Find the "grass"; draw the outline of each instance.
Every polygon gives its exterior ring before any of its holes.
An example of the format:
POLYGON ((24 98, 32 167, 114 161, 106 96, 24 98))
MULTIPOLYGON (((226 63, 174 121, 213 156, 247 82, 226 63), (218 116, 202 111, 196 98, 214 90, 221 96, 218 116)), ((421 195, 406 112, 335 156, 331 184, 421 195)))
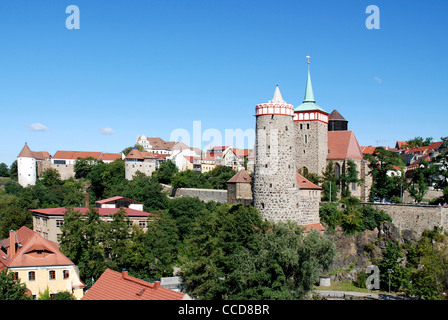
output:
POLYGON ((338 281, 336 282, 332 281, 329 287, 317 286, 315 286, 316 291, 317 290, 332 291, 337 291, 356 292, 368 293, 379 294, 388 294, 388 292, 386 292, 378 290, 369 290, 365 288, 360 288, 353 285, 350 281, 346 280, 347 281, 338 281))

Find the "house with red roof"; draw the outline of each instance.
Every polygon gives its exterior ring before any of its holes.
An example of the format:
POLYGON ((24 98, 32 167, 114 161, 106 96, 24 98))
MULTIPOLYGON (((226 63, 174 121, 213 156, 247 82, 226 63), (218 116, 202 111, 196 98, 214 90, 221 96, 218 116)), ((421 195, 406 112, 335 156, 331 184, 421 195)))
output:
POLYGON ((157 281, 153 283, 147 282, 129 275, 128 271, 124 270, 120 273, 107 268, 99 278, 85 294, 82 298, 82 300, 191 300, 191 298, 185 293, 175 291, 164 287, 157 281))
POLYGON ((60 251, 57 243, 46 239, 33 230, 24 226, 17 230, 11 230, 7 239, 0 240, 0 270, 6 269, 14 274, 14 277, 26 285, 34 299, 37 299, 41 293, 48 289, 51 296, 59 292, 69 291, 77 299, 81 299, 83 295, 84 284, 80 279, 76 265, 62 253, 60 251))
MULTIPOLYGON (((83 215, 87 215, 91 210, 88 205, 88 200, 86 200, 86 206, 69 208, 64 207, 52 208, 34 209, 30 210, 33 218, 33 230, 44 237, 44 238, 52 241, 58 243, 62 234, 61 227, 63 223, 64 215, 70 210, 78 211, 83 215)), ((99 215, 105 221, 112 221, 112 215, 122 209, 124 210, 131 223, 137 225, 146 231, 148 220, 152 218, 155 214, 143 211, 143 204, 128 198, 117 196, 108 199, 97 201, 95 205, 99 215)))

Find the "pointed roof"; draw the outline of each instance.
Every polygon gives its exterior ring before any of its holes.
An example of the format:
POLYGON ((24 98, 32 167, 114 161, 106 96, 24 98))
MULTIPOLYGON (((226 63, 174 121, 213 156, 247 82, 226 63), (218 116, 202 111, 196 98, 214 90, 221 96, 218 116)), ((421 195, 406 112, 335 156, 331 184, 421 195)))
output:
POLYGON ((363 159, 363 153, 359 145, 355 135, 352 131, 328 131, 328 148, 329 150, 327 158, 328 160, 355 159, 363 159))
POLYGON ((42 159, 51 158, 51 156, 48 152, 44 151, 31 151, 26 142, 25 143, 25 144, 21 151, 17 157, 20 158, 22 157, 27 158, 33 158, 37 159, 42 160, 42 159))
POLYGON ((329 116, 329 120, 340 120, 347 121, 336 109, 332 111, 329 116))
POLYGON ((238 173, 234 175, 231 179, 226 182, 228 183, 250 183, 252 180, 250 176, 246 170, 242 169, 243 170, 238 171, 238 173))
POLYGON ((286 103, 283 99, 279 89, 278 85, 277 85, 275 90, 273 98, 269 103, 284 104, 286 103))
MULTIPOLYGON (((67 265, 73 265, 75 264, 59 251, 57 244, 44 238, 36 232, 24 226, 23 226, 14 234, 16 240, 20 245, 16 252, 16 254, 8 259, 4 259, 8 268, 15 267, 44 266, 67 265), (42 255, 39 254, 40 251, 42 255)), ((9 243, 9 238, 2 240, 3 244, 9 243)), ((5 255, 3 251, 1 255, 5 255)))
POLYGON ((295 111, 305 111, 318 110, 323 112, 327 112, 326 111, 316 104, 312 87, 310 72, 309 63, 308 66, 308 73, 304 99, 302 104, 295 108, 295 111))

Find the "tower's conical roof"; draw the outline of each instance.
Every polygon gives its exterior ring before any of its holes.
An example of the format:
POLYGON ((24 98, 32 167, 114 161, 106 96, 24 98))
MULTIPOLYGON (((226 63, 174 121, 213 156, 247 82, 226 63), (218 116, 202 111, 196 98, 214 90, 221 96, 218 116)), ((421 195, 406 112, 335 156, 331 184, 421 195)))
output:
POLYGON ((304 99, 302 104, 295 108, 295 111, 308 111, 317 110, 325 112, 327 112, 317 105, 314 96, 311 80, 309 64, 308 65, 308 73, 304 99))
POLYGON ((19 152, 18 158, 21 157, 25 157, 32 158, 34 157, 33 153, 28 146, 26 142, 23 148, 20 153, 19 152))
POLYGON ((286 103, 283 99, 281 94, 278 85, 277 85, 275 90, 273 98, 269 103, 278 103, 282 104, 286 103))

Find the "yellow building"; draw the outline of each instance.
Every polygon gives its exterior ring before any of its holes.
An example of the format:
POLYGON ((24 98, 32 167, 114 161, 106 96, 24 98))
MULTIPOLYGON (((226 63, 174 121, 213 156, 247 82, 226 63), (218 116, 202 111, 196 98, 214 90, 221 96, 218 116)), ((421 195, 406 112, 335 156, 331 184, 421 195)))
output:
POLYGON ((26 227, 21 227, 18 231, 10 231, 9 238, 0 241, 0 270, 7 268, 9 272, 13 273, 16 279, 20 279, 30 291, 34 299, 38 298, 40 293, 42 293, 48 289, 51 296, 59 292, 69 292, 78 300, 82 298, 83 294, 84 283, 80 280, 78 271, 76 265, 60 252, 57 243, 45 239, 34 231, 26 227))

